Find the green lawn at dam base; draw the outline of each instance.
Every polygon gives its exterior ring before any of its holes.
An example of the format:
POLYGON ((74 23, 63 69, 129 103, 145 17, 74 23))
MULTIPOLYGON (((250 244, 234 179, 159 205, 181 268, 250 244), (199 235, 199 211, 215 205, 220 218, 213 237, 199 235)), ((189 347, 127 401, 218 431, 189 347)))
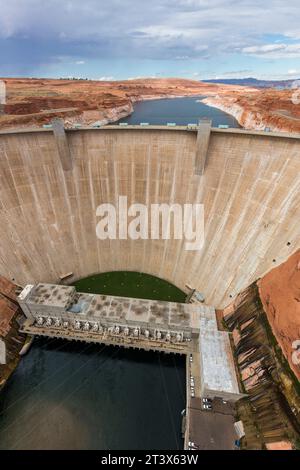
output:
POLYGON ((74 285, 79 293, 80 292, 128 297, 184 303, 187 295, 180 289, 166 281, 157 277, 143 273, 131 271, 114 271, 93 275, 75 282, 74 285))

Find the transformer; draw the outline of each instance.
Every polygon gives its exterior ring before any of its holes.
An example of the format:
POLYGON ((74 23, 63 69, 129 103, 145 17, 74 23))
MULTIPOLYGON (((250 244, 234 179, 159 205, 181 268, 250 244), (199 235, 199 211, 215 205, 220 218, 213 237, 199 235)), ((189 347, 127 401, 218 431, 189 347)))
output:
POLYGON ((178 342, 182 342, 183 338, 183 334, 181 333, 177 333, 176 336, 176 341, 178 342))

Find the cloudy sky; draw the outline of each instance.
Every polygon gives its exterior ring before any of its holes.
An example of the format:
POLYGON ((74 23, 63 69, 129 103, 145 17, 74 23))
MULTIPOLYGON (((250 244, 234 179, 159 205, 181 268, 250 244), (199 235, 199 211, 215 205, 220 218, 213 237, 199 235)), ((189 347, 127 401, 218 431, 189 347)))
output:
POLYGON ((199 0, 15 0, 0 0, 0 76, 87 77, 97 79, 122 79, 142 76, 178 76, 197 79, 222 77, 227 78, 252 76, 260 78, 300 78, 300 4, 299 0, 199 0))

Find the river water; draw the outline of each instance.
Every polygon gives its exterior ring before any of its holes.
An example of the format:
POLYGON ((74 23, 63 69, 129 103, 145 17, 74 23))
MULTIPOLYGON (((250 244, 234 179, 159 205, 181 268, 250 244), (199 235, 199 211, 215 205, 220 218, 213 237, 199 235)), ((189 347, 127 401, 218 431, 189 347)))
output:
POLYGON ((198 123, 199 118, 204 118, 206 117, 212 120, 212 124, 215 128, 219 125, 227 125, 235 128, 240 126, 234 117, 216 108, 208 106, 201 102, 198 102, 199 99, 205 97, 187 97, 181 98, 161 99, 138 102, 134 104, 134 113, 131 115, 120 120, 119 122, 126 122, 129 124, 139 124, 142 122, 151 124, 164 125, 168 123, 175 123, 179 125, 185 125, 194 123, 198 123))
MULTIPOLYGON (((183 448, 183 441, 181 437, 181 411, 185 406, 185 358, 183 357, 90 344, 43 338, 36 339, 30 351, 23 359, 0 395, 0 449, 150 449, 172 449, 183 448)), ((138 273, 109 273, 78 282, 79 290, 90 285, 89 290, 95 292, 117 293, 116 286, 122 284, 123 291, 127 287, 127 296, 139 289, 141 297, 150 298, 158 295, 163 299, 183 300, 184 295, 175 287, 156 278, 138 273)))

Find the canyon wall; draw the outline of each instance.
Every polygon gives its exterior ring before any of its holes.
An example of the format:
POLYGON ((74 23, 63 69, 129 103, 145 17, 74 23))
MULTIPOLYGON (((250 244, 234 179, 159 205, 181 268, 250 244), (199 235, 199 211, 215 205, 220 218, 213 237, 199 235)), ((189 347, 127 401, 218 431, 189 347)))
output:
POLYGON ((19 333, 19 320, 22 314, 16 299, 16 290, 17 286, 12 282, 0 275, 0 357, 0 391, 18 363, 19 359, 19 353, 25 341, 25 335, 19 333))
POLYGON ((261 279, 258 284, 261 299, 274 335, 291 367, 300 381, 300 283, 300 249, 284 263, 272 270, 261 279), (296 351, 298 347, 298 354, 296 357, 296 351))
MULTIPOLYGON (((299 447, 300 427, 300 407, 299 382, 300 366, 293 366, 295 376, 292 372, 286 360, 291 364, 291 356, 284 357, 272 332, 261 300, 257 283, 254 282, 236 297, 235 301, 224 312, 224 321, 232 332, 234 355, 239 373, 242 388, 247 396, 237 404, 237 412, 244 425, 245 437, 241 443, 249 449, 271 448, 280 448, 283 444, 286 448, 299 447)), ((281 310, 278 314, 279 320, 284 325, 285 312, 281 310)), ((291 311, 289 317, 293 326, 298 323, 296 318, 291 319, 291 311)), ((285 324, 286 329, 281 332, 289 334, 290 324, 285 324)), ((271 298, 276 304, 276 291, 272 291, 271 298)), ((289 300, 289 293, 282 298, 289 300)), ((281 270, 280 266, 273 271, 281 270)), ((282 284, 287 285, 284 279, 282 284)), ((289 304, 286 309, 291 309, 289 304)), ((286 282, 288 276, 284 276, 286 282)))
POLYGON ((182 289, 188 284, 204 293, 206 302, 220 308, 229 304, 235 295, 269 270, 283 261, 300 247, 299 232, 300 202, 300 139, 283 136, 279 137, 271 134, 253 134, 238 130, 226 131, 212 130, 204 175, 195 175, 195 161, 197 133, 183 128, 122 128, 110 126, 100 129, 68 130, 67 136, 73 163, 73 170, 63 171, 53 133, 47 130, 0 133, 0 273, 21 285, 37 282, 59 282, 59 277, 72 272, 69 282, 94 273, 118 270, 132 270, 146 272, 168 280, 182 289), (99 204, 108 202, 116 204, 119 195, 128 196, 128 203, 203 203, 205 215, 205 246, 198 252, 184 250, 185 240, 99 240, 96 235, 96 209, 99 204))
POLYGON ((242 90, 233 90, 227 93, 211 95, 202 100, 207 105, 217 108, 234 116, 242 127, 246 129, 261 130, 268 128, 273 132, 300 133, 300 112, 299 99, 300 93, 298 89, 280 90, 269 89, 259 90, 252 90, 246 87, 242 90))

